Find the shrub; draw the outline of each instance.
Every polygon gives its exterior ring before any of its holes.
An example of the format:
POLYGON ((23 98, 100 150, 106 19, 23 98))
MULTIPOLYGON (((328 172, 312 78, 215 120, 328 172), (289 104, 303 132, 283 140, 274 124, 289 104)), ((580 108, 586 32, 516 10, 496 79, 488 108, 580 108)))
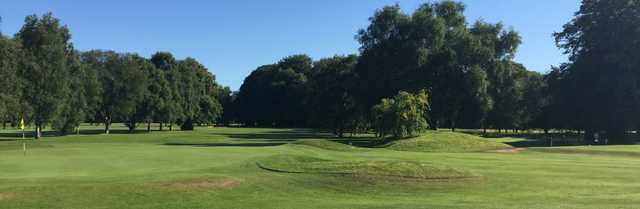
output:
POLYGON ((392 98, 384 98, 379 104, 374 106, 372 110, 375 117, 375 126, 376 132, 379 137, 384 137, 388 135, 400 138, 400 137, 415 136, 428 128, 426 116, 429 110, 428 97, 426 92, 423 90, 416 94, 412 94, 407 92, 401 91, 397 95, 392 98))

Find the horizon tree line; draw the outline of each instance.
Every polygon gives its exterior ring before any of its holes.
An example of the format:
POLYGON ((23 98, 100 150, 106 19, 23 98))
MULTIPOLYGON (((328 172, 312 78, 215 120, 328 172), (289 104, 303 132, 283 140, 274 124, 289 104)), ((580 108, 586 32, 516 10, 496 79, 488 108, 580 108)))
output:
MULTIPOLYGON (((28 16, 22 29, 12 38, 0 37, 0 120, 14 124, 22 117, 35 126, 37 138, 45 126, 49 125, 63 134, 73 131, 82 122, 103 123, 107 134, 113 122, 124 122, 132 131, 142 124, 161 123, 160 129, 178 124, 182 130, 191 130, 195 124, 238 124, 246 126, 279 127, 302 127, 326 129, 341 137, 348 133, 357 133, 381 130, 387 126, 383 110, 414 104, 425 105, 423 118, 415 118, 416 111, 410 112, 411 120, 421 124, 407 126, 403 129, 383 129, 393 132, 415 132, 415 127, 436 129, 449 128, 454 131, 458 128, 513 130, 542 129, 546 132, 552 129, 572 130, 583 133, 586 141, 598 133, 606 135, 610 143, 633 143, 628 136, 632 131, 640 132, 640 73, 637 55, 640 50, 640 13, 640 2, 629 0, 612 1, 584 0, 574 18, 555 34, 556 43, 569 57, 569 61, 553 68, 546 74, 530 71, 513 59, 522 40, 518 33, 500 23, 489 23, 482 20, 467 22, 462 3, 446 0, 425 3, 411 13, 404 13, 398 5, 387 6, 375 11, 366 27, 358 31, 355 37, 360 44, 359 54, 341 55, 315 60, 304 54, 288 56, 276 63, 260 66, 246 77, 238 92, 215 83, 215 76, 193 58, 177 60, 168 52, 158 52, 148 59, 135 54, 96 50, 81 52, 73 49, 68 29, 49 13, 41 17, 28 16)), ((387 118, 404 117, 402 113, 395 112, 387 118)))
POLYGON ((527 70, 523 65, 513 60, 522 38, 514 29, 507 29, 500 23, 490 23, 480 20, 470 24, 465 20, 463 4, 455 1, 441 1, 425 3, 411 13, 404 13, 397 4, 378 9, 369 19, 369 25, 355 35, 361 46, 358 55, 335 56, 314 61, 306 55, 289 56, 274 64, 260 66, 245 79, 238 92, 226 94, 228 99, 224 106, 233 108, 221 119, 222 123, 236 122, 251 126, 282 127, 308 127, 329 129, 338 135, 376 130, 375 105, 383 105, 400 92, 418 93, 424 90, 428 96, 429 112, 424 116, 430 128, 463 128, 509 130, 543 129, 546 134, 551 129, 574 130, 583 134, 585 141, 593 142, 595 132, 605 136, 609 144, 634 143, 628 136, 633 130, 640 134, 640 60, 636 57, 640 49, 640 2, 632 0, 611 1, 583 0, 580 9, 572 20, 563 27, 561 32, 553 33, 556 43, 569 57, 569 61, 551 69, 545 74, 527 70))
POLYGON ((537 82, 544 77, 539 73, 529 71, 522 65, 512 60, 521 41, 519 34, 511 29, 507 29, 500 23, 495 24, 479 21, 470 25, 465 20, 463 4, 451 1, 424 4, 411 14, 403 13, 398 5, 387 6, 376 11, 370 19, 369 26, 359 31, 356 36, 361 45, 359 55, 336 56, 315 61, 306 55, 287 56, 277 63, 258 67, 244 81, 232 104, 236 117, 222 119, 239 122, 250 126, 297 127, 328 128, 340 136, 348 132, 360 132, 374 129, 372 108, 383 99, 393 97, 401 91, 416 93, 425 90, 428 94, 430 110, 426 117, 430 128, 461 128, 526 129, 536 127, 535 120, 537 116, 529 114, 520 106, 530 103, 531 108, 538 108, 533 94, 540 87, 537 82))
POLYGON ((205 67, 192 57, 177 61, 170 52, 157 52, 148 59, 132 53, 120 53, 112 51, 94 50, 83 52, 74 49, 67 26, 61 24, 51 13, 40 16, 32 15, 26 17, 24 25, 14 37, 8 38, 0 33, 0 108, 0 118, 5 128, 7 121, 15 126, 22 119, 35 127, 35 138, 41 137, 43 128, 49 126, 63 135, 79 130, 79 125, 83 122, 100 123, 105 125, 105 133, 109 134, 113 122, 123 122, 132 132, 141 124, 147 124, 146 130, 150 131, 152 122, 160 123, 160 131, 167 125, 171 131, 174 124, 179 125, 181 130, 193 130, 195 124, 214 124, 222 112, 222 107, 218 99, 224 88, 217 84, 214 75, 205 67))

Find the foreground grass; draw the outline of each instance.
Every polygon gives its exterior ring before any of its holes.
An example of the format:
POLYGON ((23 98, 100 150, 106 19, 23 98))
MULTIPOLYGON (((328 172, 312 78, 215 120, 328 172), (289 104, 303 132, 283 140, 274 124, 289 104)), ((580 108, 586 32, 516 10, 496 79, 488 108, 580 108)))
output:
POLYGON ((523 208, 635 208, 640 202, 640 183, 637 179, 640 162, 639 156, 611 154, 607 152, 640 152, 639 146, 583 147, 568 147, 564 149, 591 149, 604 151, 597 154, 579 154, 535 149, 518 153, 469 152, 456 150, 449 152, 408 152, 379 148, 351 152, 336 144, 329 146, 342 148, 334 150, 305 145, 279 146, 300 140, 324 140, 329 136, 303 130, 283 129, 201 128, 193 132, 154 132, 150 134, 102 134, 59 137, 49 137, 39 141, 28 140, 28 154, 23 157, 21 141, 0 141, 0 208, 274 208, 523 208), (357 175, 341 175, 306 172, 312 169, 343 171, 381 171, 365 166, 365 162, 374 162, 372 166, 390 167, 389 163, 399 163, 397 170, 416 170, 421 164, 475 174, 479 178, 430 180, 418 179, 365 177, 357 175), (256 162, 268 162, 274 167, 288 169, 302 169, 300 173, 273 172, 257 167, 256 162), (294 159, 293 163, 277 164, 284 162, 275 156, 302 156, 313 162, 323 161, 329 164, 305 164, 305 159, 294 159))

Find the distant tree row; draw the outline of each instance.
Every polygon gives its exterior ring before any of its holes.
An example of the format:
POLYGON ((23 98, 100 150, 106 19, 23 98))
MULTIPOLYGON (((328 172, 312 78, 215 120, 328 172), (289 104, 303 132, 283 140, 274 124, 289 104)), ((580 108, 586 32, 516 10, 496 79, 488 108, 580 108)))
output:
MULTIPOLYGON (((583 0, 580 9, 562 31, 554 34, 557 44, 569 57, 569 61, 553 69, 545 75, 530 71, 512 59, 521 41, 517 32, 500 25, 479 21, 469 25, 465 20, 463 4, 452 1, 442 1, 424 4, 410 14, 403 13, 397 5, 385 7, 375 12, 368 27, 359 31, 355 38, 361 43, 360 55, 338 56, 313 62, 309 57, 302 55, 288 57, 275 64, 260 67, 245 79, 239 93, 233 94, 225 105, 233 109, 223 121, 233 121, 255 126, 300 126, 332 129, 338 136, 350 132, 370 131, 403 133, 412 131, 401 126, 404 122, 388 126, 388 120, 380 120, 383 114, 397 114, 390 110, 381 115, 381 107, 392 107, 397 99, 403 99, 403 105, 412 99, 406 96, 426 90, 429 110, 424 116, 430 128, 481 128, 523 130, 532 128, 573 130, 583 133, 587 142, 594 143, 595 133, 599 133, 602 140, 596 143, 633 143, 628 136, 631 131, 640 132, 640 61, 637 57, 640 51, 640 2, 633 0, 608 1, 598 0, 583 0), (395 130, 381 127, 395 127, 395 130)), ((404 115, 403 121, 413 114, 408 110, 404 115)))
POLYGON ((502 24, 492 24, 480 20, 469 26, 463 14, 464 5, 451 1, 424 4, 411 14, 404 14, 398 5, 384 7, 374 13, 368 27, 359 31, 356 37, 361 44, 360 55, 338 56, 314 61, 306 55, 296 55, 284 58, 278 63, 259 67, 246 78, 239 91, 228 104, 233 107, 235 115, 225 118, 228 122, 233 120, 252 126, 288 127, 292 126, 326 128, 341 136, 345 133, 375 130, 375 116, 371 109, 385 98, 392 98, 401 91, 417 93, 426 89, 430 110, 425 117, 430 128, 464 128, 523 129, 537 127, 536 123, 540 83, 544 79, 541 74, 527 71, 524 66, 513 61, 514 54, 520 43, 520 36, 514 30, 505 30, 502 24))
POLYGON ((315 61, 305 55, 288 56, 276 63, 258 67, 244 81, 238 92, 217 85, 214 76, 194 59, 175 60, 169 53, 157 53, 148 59, 136 55, 102 51, 79 52, 72 47, 69 30, 50 14, 41 17, 28 16, 21 30, 12 38, 0 37, 0 122, 16 125, 23 117, 35 127, 38 137, 45 126, 50 125, 64 134, 69 133, 84 121, 104 124, 107 133, 112 122, 124 122, 132 131, 140 124, 161 123, 160 128, 177 124, 184 130, 191 130, 195 124, 219 123, 271 127, 311 127, 331 130, 337 135, 373 131, 381 135, 412 135, 425 128, 466 128, 523 130, 532 128, 573 130, 583 133, 587 141, 592 140, 597 132, 609 143, 632 143, 628 136, 631 131, 640 132, 640 41, 640 2, 635 0, 583 0, 580 9, 562 31, 554 34, 557 46, 565 50, 570 59, 545 75, 528 70, 513 59, 522 39, 517 32, 502 25, 478 21, 470 24, 465 20, 463 4, 446 0, 422 5, 411 14, 403 13, 398 5, 384 7, 374 13, 368 26, 357 33, 356 38, 361 45, 359 55, 336 56, 315 61))
POLYGON ((170 53, 158 52, 149 59, 133 54, 97 50, 85 52, 76 51, 70 41, 71 36, 68 29, 49 13, 39 17, 34 15, 26 17, 23 27, 13 38, 8 38, 0 34, 0 119, 5 127, 7 122, 16 126, 22 118, 35 127, 36 137, 40 137, 44 127, 49 125, 61 134, 67 134, 78 129, 81 122, 105 123, 105 133, 109 133, 111 124, 115 122, 124 122, 132 132, 140 124, 146 123, 149 131, 151 122, 159 122, 161 131, 166 124, 171 130, 175 123, 183 130, 192 130, 195 124, 212 124, 223 114, 219 98, 225 90, 216 83, 214 75, 192 57, 177 61, 170 53))

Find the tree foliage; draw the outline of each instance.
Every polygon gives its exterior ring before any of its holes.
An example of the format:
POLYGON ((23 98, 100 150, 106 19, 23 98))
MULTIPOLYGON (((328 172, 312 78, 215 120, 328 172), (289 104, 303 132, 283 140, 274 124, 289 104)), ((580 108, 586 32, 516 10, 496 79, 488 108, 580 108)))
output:
POLYGON ((354 97, 355 69, 358 59, 354 54, 349 56, 337 56, 320 60, 315 63, 313 67, 313 73, 309 82, 309 88, 310 90, 307 107, 311 110, 309 116, 309 124, 315 127, 330 129, 338 136, 341 137, 347 132, 353 130, 357 112, 357 105, 354 97))
POLYGON ((22 49, 20 55, 22 57, 19 74, 24 81, 22 97, 25 107, 23 111, 31 121, 35 124, 36 132, 36 138, 41 137, 41 131, 46 124, 50 123, 55 116, 59 114, 64 104, 69 91, 70 81, 69 59, 73 52, 73 48, 70 42, 70 34, 67 26, 62 26, 57 18, 53 17, 50 12, 40 17, 33 15, 25 17, 25 23, 16 36, 20 41, 22 49))
POLYGON ((18 121, 23 111, 20 107, 20 103, 21 91, 23 83, 21 79, 18 75, 19 65, 19 49, 15 40, 7 38, 0 34, 0 86, 3 86, 0 89, 0 120, 5 129, 7 122, 12 122, 14 123, 18 121))
POLYGON ((606 131, 612 143, 628 143, 624 136, 624 131, 638 129, 640 125, 637 121, 640 111, 640 95, 638 85, 640 74, 638 70, 640 63, 636 56, 640 50, 640 44, 637 40, 640 34, 640 2, 633 0, 607 1, 597 0, 584 0, 579 10, 571 21, 564 26, 562 31, 554 34, 558 46, 563 49, 569 57, 569 62, 558 68, 554 69, 554 78, 558 79, 554 94, 563 110, 559 118, 573 118, 571 126, 585 130, 587 138, 592 133, 598 131, 606 131))
POLYGON ((307 122, 308 113, 305 109, 306 99, 308 92, 308 78, 313 67, 311 58, 305 55, 294 55, 283 59, 276 64, 261 66, 250 74, 245 80, 241 87, 238 97, 239 118, 249 125, 285 127, 298 126, 305 126, 307 122))
POLYGON ((374 106, 372 110, 375 117, 375 129, 378 135, 382 137, 389 135, 397 138, 417 135, 428 128, 428 124, 426 118, 429 111, 429 105, 426 91, 423 90, 416 94, 412 94, 402 91, 392 98, 383 98, 380 103, 374 106))

